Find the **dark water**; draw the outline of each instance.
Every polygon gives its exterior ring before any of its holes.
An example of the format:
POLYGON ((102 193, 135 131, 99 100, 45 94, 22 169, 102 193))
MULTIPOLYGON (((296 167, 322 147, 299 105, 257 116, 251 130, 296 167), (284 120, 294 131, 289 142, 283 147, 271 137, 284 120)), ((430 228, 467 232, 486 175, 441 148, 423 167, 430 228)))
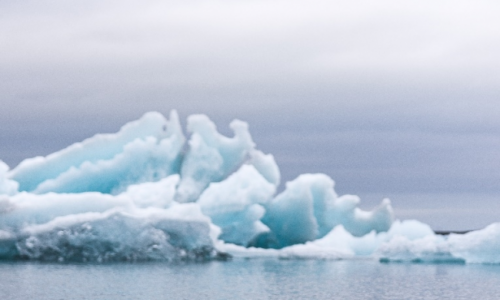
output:
POLYGON ((101 299, 105 300, 122 299, 500 299, 500 265, 471 265, 449 264, 428 265, 422 264, 386 264, 370 261, 269 260, 255 259, 189 264, 143 263, 91 265, 65 264, 19 263, 0 263, 0 299, 11 300, 24 299, 101 299))

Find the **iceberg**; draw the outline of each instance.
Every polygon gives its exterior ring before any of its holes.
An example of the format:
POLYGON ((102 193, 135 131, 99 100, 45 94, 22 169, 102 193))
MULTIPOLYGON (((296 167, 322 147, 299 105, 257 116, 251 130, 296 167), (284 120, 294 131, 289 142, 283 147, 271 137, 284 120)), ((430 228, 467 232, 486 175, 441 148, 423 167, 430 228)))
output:
POLYGON ((246 122, 236 120, 231 122, 232 138, 220 134, 212 121, 205 115, 188 116, 187 133, 183 132, 177 113, 172 111, 168 119, 156 112, 147 113, 142 118, 124 125, 117 133, 97 135, 47 156, 27 159, 12 169, 0 160, 0 260, 29 259, 47 261, 65 261, 90 262, 158 260, 162 261, 223 259, 229 256, 249 258, 267 257, 311 259, 373 259, 385 262, 419 262, 500 263, 500 224, 493 224, 484 229, 464 234, 436 235, 428 225, 414 220, 396 220, 389 199, 385 199, 374 210, 366 211, 359 209, 360 198, 353 195, 336 195, 334 181, 326 174, 304 174, 285 184, 284 190, 279 190, 281 175, 274 157, 257 149, 246 122))

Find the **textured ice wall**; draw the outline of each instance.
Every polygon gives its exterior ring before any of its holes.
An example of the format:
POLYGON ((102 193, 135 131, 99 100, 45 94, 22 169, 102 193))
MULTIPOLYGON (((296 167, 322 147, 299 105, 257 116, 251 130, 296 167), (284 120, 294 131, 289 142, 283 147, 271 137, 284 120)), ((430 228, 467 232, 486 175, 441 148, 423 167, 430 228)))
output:
POLYGON ((212 258, 217 254, 213 244, 220 232, 201 211, 198 204, 178 204, 173 201, 178 176, 174 175, 157 182, 132 186, 123 194, 113 195, 91 192, 76 194, 48 194, 40 195, 25 193, 20 193, 14 196, 0 198, 0 259, 32 259, 54 261, 110 261, 207 259, 212 258))

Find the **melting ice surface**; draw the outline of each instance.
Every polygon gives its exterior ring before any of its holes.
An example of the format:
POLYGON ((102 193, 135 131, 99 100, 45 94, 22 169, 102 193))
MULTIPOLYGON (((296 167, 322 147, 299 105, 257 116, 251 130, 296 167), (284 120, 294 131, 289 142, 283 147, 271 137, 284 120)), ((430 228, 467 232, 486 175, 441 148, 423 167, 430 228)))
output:
POLYGON ((0 260, 27 259, 57 261, 205 260, 230 256, 239 257, 268 257, 342 259, 362 257, 390 261, 500 263, 500 224, 493 224, 482 230, 460 235, 438 236, 425 224, 414 220, 396 221, 389 200, 385 199, 372 212, 358 209, 359 197, 351 195, 339 196, 334 192, 334 181, 324 174, 305 174, 286 184, 285 190, 277 194, 277 187, 280 182, 280 171, 272 155, 257 150, 245 122, 236 120, 229 124, 235 135, 229 138, 218 133, 215 125, 204 115, 191 115, 187 121, 187 138, 182 129, 176 112, 172 111, 168 119, 158 113, 148 113, 138 120, 125 124, 118 133, 98 135, 47 156, 27 159, 11 170, 0 160, 0 260))

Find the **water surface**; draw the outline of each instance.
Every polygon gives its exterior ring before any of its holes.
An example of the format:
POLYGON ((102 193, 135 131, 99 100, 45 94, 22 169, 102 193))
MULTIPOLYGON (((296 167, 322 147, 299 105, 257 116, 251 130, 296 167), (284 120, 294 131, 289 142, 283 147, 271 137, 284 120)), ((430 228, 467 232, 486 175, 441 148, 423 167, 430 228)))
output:
POLYGON ((500 265, 426 264, 387 264, 365 260, 346 261, 253 259, 251 260, 235 260, 226 262, 186 263, 66 264, 53 264, 26 262, 8 262, 0 263, 0 299, 16 300, 21 299, 91 299, 95 300, 134 299, 310 299, 497 299, 500 294, 500 265))

